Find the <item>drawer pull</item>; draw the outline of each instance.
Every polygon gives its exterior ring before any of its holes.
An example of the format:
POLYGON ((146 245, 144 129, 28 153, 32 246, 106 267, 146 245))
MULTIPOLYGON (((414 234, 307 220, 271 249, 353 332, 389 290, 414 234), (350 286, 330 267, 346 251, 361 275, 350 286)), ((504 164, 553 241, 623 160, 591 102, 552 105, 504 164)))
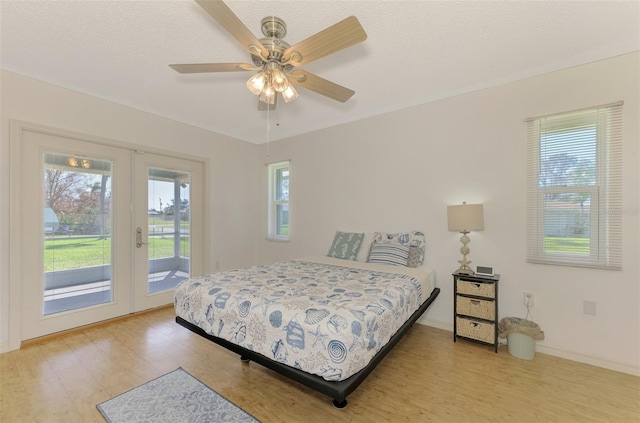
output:
POLYGON ((479 289, 481 285, 482 284, 477 283, 473 284, 476 286, 476 289, 479 289))
POLYGON ((470 301, 472 304, 478 306, 476 305, 480 305, 480 301, 478 300, 470 300, 470 301))

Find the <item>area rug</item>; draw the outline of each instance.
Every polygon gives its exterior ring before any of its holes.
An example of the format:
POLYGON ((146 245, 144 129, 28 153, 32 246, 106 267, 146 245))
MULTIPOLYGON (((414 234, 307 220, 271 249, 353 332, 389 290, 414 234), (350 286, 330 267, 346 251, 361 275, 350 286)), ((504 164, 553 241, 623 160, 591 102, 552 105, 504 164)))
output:
POLYGON ((97 405, 97 407, 107 422, 114 423, 125 422, 129 423, 140 422, 207 422, 260 423, 255 418, 213 390, 181 368, 173 371, 97 405))

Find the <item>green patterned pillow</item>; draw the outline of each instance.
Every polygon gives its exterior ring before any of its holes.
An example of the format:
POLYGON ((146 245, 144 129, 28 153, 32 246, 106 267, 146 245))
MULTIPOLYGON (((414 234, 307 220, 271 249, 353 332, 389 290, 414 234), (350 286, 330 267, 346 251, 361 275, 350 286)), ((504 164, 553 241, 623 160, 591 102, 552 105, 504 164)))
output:
POLYGON ((337 258, 351 260, 356 260, 357 254, 362 244, 364 233, 351 233, 339 231, 336 231, 333 242, 326 256, 337 258))

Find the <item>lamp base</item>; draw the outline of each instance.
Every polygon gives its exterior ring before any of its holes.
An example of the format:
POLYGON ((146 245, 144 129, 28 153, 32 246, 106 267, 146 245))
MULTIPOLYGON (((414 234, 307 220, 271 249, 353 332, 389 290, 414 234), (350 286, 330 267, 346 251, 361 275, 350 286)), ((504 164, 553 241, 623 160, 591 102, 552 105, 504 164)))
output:
POLYGON ((460 239, 461 243, 463 244, 460 250, 463 256, 462 260, 458 260, 458 263, 460 263, 460 267, 456 272, 459 274, 474 275, 475 273, 468 265, 472 262, 469 260, 467 260, 467 256, 470 252, 470 248, 466 245, 470 242, 470 238, 466 235, 470 232, 464 229, 462 232, 461 230, 462 236, 460 239))

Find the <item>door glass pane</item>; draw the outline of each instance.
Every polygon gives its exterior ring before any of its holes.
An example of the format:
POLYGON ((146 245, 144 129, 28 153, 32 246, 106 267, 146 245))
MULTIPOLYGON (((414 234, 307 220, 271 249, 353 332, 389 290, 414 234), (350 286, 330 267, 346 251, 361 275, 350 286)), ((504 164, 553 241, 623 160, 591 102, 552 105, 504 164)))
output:
POLYGON ((148 293, 155 293, 175 288, 178 284, 190 276, 190 189, 191 179, 188 173, 158 168, 149 168, 148 179, 148 293))
POLYGON ((44 156, 43 177, 44 197, 43 201, 44 211, 43 241, 44 245, 44 272, 43 283, 44 297, 43 312, 46 315, 112 302, 111 259, 112 207, 111 198, 112 162, 96 158, 78 157, 66 154, 47 152, 44 156))

